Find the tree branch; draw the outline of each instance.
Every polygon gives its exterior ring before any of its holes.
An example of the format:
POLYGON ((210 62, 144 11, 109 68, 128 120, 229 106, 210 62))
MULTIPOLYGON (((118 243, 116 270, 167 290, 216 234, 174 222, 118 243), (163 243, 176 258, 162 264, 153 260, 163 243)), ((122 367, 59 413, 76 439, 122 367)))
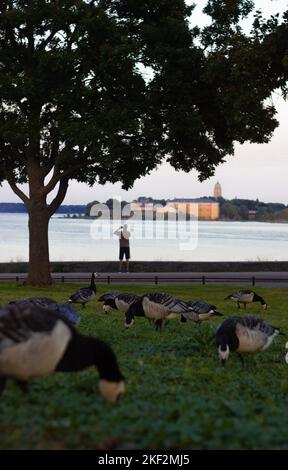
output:
POLYGON ((19 188, 15 182, 11 177, 7 177, 7 180, 11 188, 16 195, 23 201, 25 205, 29 205, 30 200, 26 194, 19 188))
POLYGON ((47 194, 46 195, 52 191, 60 180, 65 179, 71 179, 75 173, 75 172, 81 168, 81 165, 77 165, 67 170, 61 172, 55 168, 52 176, 50 180, 47 184, 43 189, 43 194, 47 194))
POLYGON ((41 168, 42 174, 44 178, 49 174, 55 165, 55 162, 53 161, 51 161, 41 168))
POLYGON ((66 195, 69 184, 69 178, 62 178, 60 181, 59 189, 57 194, 48 207, 48 213, 50 217, 54 214, 63 201, 66 195))
POLYGON ((40 51, 43 51, 45 48, 53 38, 57 32, 57 30, 52 30, 51 32, 46 39, 42 42, 40 44, 38 47, 39 52, 40 51))
POLYGON ((54 168, 54 171, 52 176, 50 180, 47 184, 43 189, 43 194, 47 194, 46 195, 52 191, 60 180, 61 176, 62 176, 61 173, 54 168))

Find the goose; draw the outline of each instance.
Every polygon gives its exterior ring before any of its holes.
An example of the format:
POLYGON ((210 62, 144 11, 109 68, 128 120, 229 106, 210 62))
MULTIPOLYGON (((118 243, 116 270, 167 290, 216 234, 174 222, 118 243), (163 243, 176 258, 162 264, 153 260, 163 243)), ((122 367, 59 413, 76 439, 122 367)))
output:
POLYGON ((117 292, 108 292, 100 297, 98 300, 103 302, 103 308, 104 312, 108 313, 108 311, 112 309, 119 310, 125 313, 126 313, 129 308, 131 304, 140 299, 140 296, 133 294, 117 292))
POLYGON ((85 307, 87 302, 91 301, 96 295, 95 275, 96 274, 92 273, 90 285, 89 287, 82 288, 78 289, 75 293, 71 295, 67 303, 78 303, 82 304, 83 309, 85 307))
POLYGON ((55 314, 52 310, 35 305, 29 305, 11 304, 0 309, 0 394, 4 390, 7 379, 14 379, 22 391, 28 391, 27 383, 30 378, 44 376, 58 372, 68 372, 79 371, 91 366, 96 366, 99 372, 99 389, 105 400, 110 403, 114 403, 120 394, 124 392, 124 379, 119 369, 116 357, 109 345, 97 338, 81 335, 69 322, 55 314))
POLYGON ((13 304, 27 306, 31 305, 38 306, 52 310, 62 318, 67 318, 65 319, 75 326, 78 326, 80 322, 80 317, 78 313, 74 309, 71 305, 56 303, 58 302, 54 300, 46 297, 31 297, 29 298, 19 299, 9 302, 9 304, 13 304))
POLYGON ((144 316, 155 323, 156 328, 161 330, 163 319, 168 320, 181 317, 181 321, 185 321, 182 317, 198 322, 199 318, 198 314, 193 312, 187 303, 187 302, 179 300, 173 296, 163 293, 147 293, 141 297, 131 305, 125 314, 125 327, 129 328, 133 325, 135 316, 144 316))
POLYGON ((230 352, 236 352, 244 366, 244 361, 240 353, 245 352, 250 352, 252 353, 266 350, 271 344, 276 335, 281 334, 280 330, 272 326, 263 320, 253 316, 235 316, 227 319, 221 324, 216 333, 216 345, 218 349, 220 361, 224 366, 229 356, 230 352))
POLYGON ((265 311, 268 307, 267 303, 264 301, 265 300, 253 291, 249 290, 239 290, 235 292, 234 292, 228 296, 223 300, 226 300, 231 299, 237 302, 237 305, 239 309, 240 307, 240 303, 244 303, 244 308, 246 308, 246 305, 253 302, 260 302, 263 307, 265 311))
MULTIPOLYGON (((192 312, 198 314, 198 321, 201 322, 207 320, 212 317, 215 316, 223 316, 223 314, 219 312, 215 306, 201 300, 197 300, 195 301, 186 301, 187 305, 192 312)), ((188 317, 190 313, 185 313, 184 316, 188 317)))

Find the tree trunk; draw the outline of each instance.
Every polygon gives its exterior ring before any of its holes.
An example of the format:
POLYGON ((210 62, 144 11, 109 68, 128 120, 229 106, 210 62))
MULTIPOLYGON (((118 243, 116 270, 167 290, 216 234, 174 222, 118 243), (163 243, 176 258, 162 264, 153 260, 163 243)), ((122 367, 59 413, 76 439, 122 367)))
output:
POLYGON ((47 174, 41 169, 37 160, 31 158, 27 165, 27 169, 29 185, 29 197, 19 188, 13 178, 9 178, 9 183, 13 191, 20 197, 27 207, 29 216, 29 263, 27 283, 36 286, 48 286, 52 284, 52 280, 50 272, 49 249, 48 228, 50 219, 55 212, 62 203, 66 195, 69 183, 69 176, 54 173, 49 183, 45 187, 44 179, 47 174), (49 205, 47 205, 47 196, 55 187, 58 182, 59 184, 57 194, 49 205))
POLYGON ((50 274, 49 251, 48 232, 48 228, 50 217, 47 212, 47 208, 40 205, 35 205, 29 208, 29 269, 27 282, 32 285, 39 286, 46 286, 52 284, 52 279, 50 274))

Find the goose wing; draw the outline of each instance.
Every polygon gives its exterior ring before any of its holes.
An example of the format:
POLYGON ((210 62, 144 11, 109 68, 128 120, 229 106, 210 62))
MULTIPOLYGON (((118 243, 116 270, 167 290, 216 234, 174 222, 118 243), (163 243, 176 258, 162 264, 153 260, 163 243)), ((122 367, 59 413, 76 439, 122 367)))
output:
POLYGON ((8 303, 10 304, 14 304, 26 306, 32 305, 44 307, 48 307, 52 304, 58 303, 53 299, 45 297, 28 297, 30 298, 26 298, 14 300, 8 303))
POLYGON ((275 334, 275 332, 280 332, 280 330, 279 329, 274 327, 262 319, 254 316, 248 316, 240 317, 236 317, 237 319, 237 323, 243 326, 252 330, 255 330, 259 331, 263 333, 267 336, 271 336, 275 334))
POLYGON ((104 302, 107 300, 114 299, 120 294, 121 294, 120 291, 112 291, 105 293, 97 299, 99 300, 97 301, 104 302))
POLYGON ((8 303, 25 307, 38 306, 43 308, 47 308, 57 314, 58 316, 67 320, 72 324, 77 326, 80 322, 80 318, 79 314, 75 311, 71 305, 67 304, 59 304, 54 300, 49 298, 43 297, 30 297, 32 298, 19 299, 8 303))
POLYGON ((115 297, 115 304, 118 310, 120 310, 126 312, 133 303, 139 300, 140 300, 140 296, 139 296, 135 294, 123 293, 121 293, 115 297))
POLYGON ((80 316, 71 305, 67 304, 61 304, 53 303, 55 304, 50 304, 48 308, 55 313, 60 317, 65 319, 70 323, 73 325, 78 326, 80 322, 80 316))
POLYGON ((184 312, 188 314, 191 310, 186 301, 182 301, 171 295, 163 293, 150 293, 152 294, 147 294, 143 296, 142 300, 143 306, 145 310, 165 311, 167 313, 168 312, 172 314, 184 314, 184 312))
POLYGON ((215 311, 216 311, 216 306, 210 304, 204 301, 201 301, 197 300, 195 301, 191 301, 187 302, 187 303, 195 313, 209 313, 215 311))
POLYGON ((39 306, 15 305, 8 305, 0 309, 0 351, 11 345, 29 340, 35 333, 48 333, 52 331, 59 320, 59 317, 46 308, 43 308, 39 306))
POLYGON ((164 307, 171 312, 178 308, 179 301, 173 296, 168 294, 162 293, 148 293, 143 296, 143 300, 146 300, 145 299, 151 303, 160 305, 164 307))
POLYGON ((241 290, 236 291, 229 295, 225 300, 230 299, 234 300, 247 301, 252 301, 254 294, 254 292, 250 290, 245 290, 241 289, 241 290))
POLYGON ((69 300, 72 302, 84 302, 90 300, 90 298, 94 296, 94 292, 93 291, 90 287, 85 287, 87 288, 82 288, 78 289, 75 293, 71 295, 69 300))

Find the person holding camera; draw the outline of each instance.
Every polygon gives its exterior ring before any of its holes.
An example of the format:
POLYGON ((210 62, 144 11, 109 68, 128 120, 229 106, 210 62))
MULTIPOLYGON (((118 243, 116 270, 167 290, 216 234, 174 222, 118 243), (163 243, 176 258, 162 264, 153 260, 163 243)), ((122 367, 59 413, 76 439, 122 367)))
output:
POLYGON ((126 272, 129 272, 130 249, 130 245, 129 241, 131 233, 128 230, 128 226, 125 224, 126 225, 122 226, 113 233, 119 237, 119 272, 122 272, 123 262, 124 257, 125 255, 126 272))

